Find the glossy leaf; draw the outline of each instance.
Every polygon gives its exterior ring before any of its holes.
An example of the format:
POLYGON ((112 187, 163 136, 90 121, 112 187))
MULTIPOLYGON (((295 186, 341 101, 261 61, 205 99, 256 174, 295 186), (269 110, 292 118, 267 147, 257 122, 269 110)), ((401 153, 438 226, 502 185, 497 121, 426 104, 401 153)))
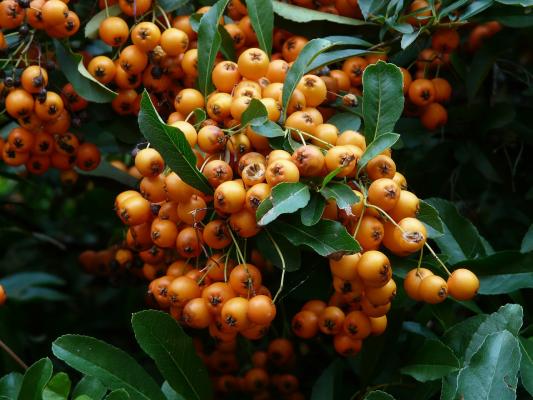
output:
POLYGON ((129 187, 136 187, 138 183, 137 179, 129 174, 115 167, 105 160, 102 160, 98 166, 94 170, 90 171, 84 171, 77 169, 76 170, 79 174, 83 175, 99 177, 107 178, 115 181, 129 187))
POLYGON ((274 14, 272 2, 271 0, 246 0, 246 4, 249 17, 260 47, 264 51, 270 56, 272 48, 272 43, 274 23, 274 14))
POLYGON ((311 400, 333 400, 337 399, 336 393, 338 392, 342 382, 343 367, 342 360, 337 358, 326 368, 323 371, 313 386, 311 397, 311 400))
MULTIPOLYGON (((348 49, 336 49, 319 54, 310 64, 306 67, 305 72, 310 72, 323 67, 327 65, 339 62, 351 57, 356 56, 360 56, 368 53, 368 49, 355 49, 352 48, 348 49)), ((338 46, 338 43, 334 44, 331 46, 338 46)))
POLYGON ((425 226, 427 230, 429 238, 433 238, 441 236, 444 234, 444 228, 443 223, 441 219, 437 210, 431 205, 423 200, 420 200, 419 205, 419 209, 417 213, 417 217, 425 226))
POLYGON ((196 166, 196 157, 184 135, 178 128, 172 127, 164 123, 155 108, 147 92, 144 92, 141 101, 141 108, 138 119, 141 132, 154 148, 160 152, 168 166, 179 175, 182 180, 191 186, 207 194, 212 193, 212 189, 204 175, 200 172, 196 166))
POLYGON ((106 394, 107 390, 100 380, 92 376, 84 376, 78 383, 75 387, 71 397, 75 399, 84 394, 89 396, 93 400, 101 400, 104 396, 106 394))
POLYGON ((234 61, 234 63, 237 59, 235 47, 235 44, 232 38, 227 31, 223 26, 219 25, 218 30, 221 40, 221 45, 220 50, 226 60, 234 61))
POLYGON ((53 365, 49 358, 43 358, 32 365, 27 369, 24 375, 18 398, 22 400, 41 400, 42 398, 44 388, 51 379, 53 371, 53 365))
POLYGON ((283 182, 273 187, 268 202, 262 202, 258 208, 256 213, 258 225, 264 226, 270 223, 283 214, 288 214, 296 212, 297 210, 306 206, 310 199, 310 192, 308 186, 300 182, 293 183, 283 182))
POLYGON ((320 192, 326 200, 333 199, 335 200, 339 209, 345 210, 350 216, 351 212, 351 206, 356 203, 360 201, 351 188, 351 187, 346 184, 337 182, 330 182, 327 186, 322 188, 320 192))
POLYGON ((130 399, 130 397, 127 391, 123 389, 118 389, 109 393, 105 398, 105 400, 126 400, 130 399))
POLYGON ((359 37, 352 36, 334 35, 330 35, 332 36, 327 36, 322 39, 331 41, 334 45, 339 46, 350 46, 367 47, 371 47, 373 44, 359 37))
POLYGON ((358 131, 361 125, 361 121, 360 117, 349 112, 343 113, 338 113, 331 117, 327 122, 336 126, 340 133, 341 133, 347 130, 351 130, 358 131))
POLYGON ((118 4, 110 6, 107 9, 103 9, 97 13, 89 20, 85 26, 84 33, 86 38, 93 39, 98 39, 99 35, 99 28, 102 21, 107 18, 108 14, 111 17, 120 15, 122 11, 121 10, 118 4))
POLYGON ((333 22, 338 24, 356 26, 365 25, 367 22, 359 20, 318 11, 304 8, 278 1, 272 1, 274 12, 278 15, 289 20, 300 23, 304 23, 314 21, 326 21, 333 22))
POLYGON ((293 92, 300 80, 307 70, 307 68, 316 58, 318 56, 332 46, 331 42, 323 39, 313 39, 307 43, 300 53, 298 57, 289 70, 286 76, 283 87, 282 100, 283 114, 282 119, 285 120, 288 104, 293 92))
POLYGON ((381 153, 388 148, 392 147, 396 143, 400 137, 400 135, 395 133, 384 133, 375 137, 375 139, 369 144, 361 157, 358 162, 358 171, 362 171, 366 166, 369 161, 381 153))
POLYGON ((352 254, 360 251, 360 247, 351 235, 347 232, 345 227, 337 221, 323 220, 314 225, 309 227, 301 224, 299 220, 294 219, 289 222, 278 220, 270 225, 269 230, 277 235, 283 236, 294 245, 298 246, 302 245, 310 248, 320 255, 325 257, 332 256, 336 257, 345 254, 352 254))
POLYGON ((55 55, 63 73, 79 95, 90 102, 101 103, 107 103, 112 101, 115 97, 116 93, 106 87, 96 80, 88 73, 83 64, 83 58, 81 54, 72 53, 67 49, 58 40, 54 40, 55 55))
POLYGON ((252 124, 251 127, 254 132, 262 136, 269 138, 284 137, 285 133, 279 125, 269 120, 268 120, 261 124, 252 124))
POLYGON ((302 208, 300 212, 301 220, 302 224, 306 226, 312 226, 319 222, 321 218, 325 208, 326 204, 326 200, 319 193, 313 192, 311 196, 310 200, 306 207, 302 208))
POLYGON ((65 372, 60 372, 52 377, 52 378, 43 391, 42 400, 67 400, 70 392, 71 386, 71 382, 69 377, 65 372))
POLYGON ((393 396, 383 391, 379 390, 375 390, 370 392, 365 396, 364 400, 394 400, 393 396))
POLYGON ((521 356, 520 350, 517 338, 508 331, 502 331, 487 336, 477 352, 473 355, 469 364, 459 373, 457 393, 459 397, 466 399, 476 398, 477 399, 491 399, 512 400, 516 399, 516 393, 521 356))
POLYGON ((179 8, 188 4, 188 0, 158 0, 157 2, 159 6, 161 6, 165 11, 170 12, 174 11, 179 8))
POLYGON ((2 396, 9 399, 14 399, 18 398, 18 395, 20 391, 24 377, 23 375, 17 372, 12 372, 0 378, 0 397, 2 396))
POLYGON ((180 395, 169 385, 167 381, 165 381, 162 386, 161 389, 167 400, 186 400, 180 395))
POLYGON ((363 104, 364 132, 366 140, 367 146, 370 146, 374 139, 383 134, 393 132, 395 125, 401 114, 403 109, 404 99, 402 86, 403 76, 399 68, 395 65, 379 61, 377 64, 371 65, 366 68, 363 74, 363 104))
POLYGON ((521 380, 522 384, 531 396, 533 396, 533 340, 520 337, 519 341, 522 357, 521 356, 520 372, 521 380))
POLYGON ((196 353, 191 339, 176 322, 167 313, 151 310, 135 313, 132 318, 132 324, 136 339, 141 347, 155 362, 164 377, 173 389, 187 399, 206 400, 212 397, 211 383, 204 365, 196 353))
POLYGON ((454 325, 445 332, 442 338, 443 342, 453 350, 456 356, 462 359, 473 335, 478 330, 480 325, 489 317, 485 314, 481 314, 469 318, 454 325))
POLYGON ((244 127, 251 123, 253 125, 263 125, 266 121, 268 117, 268 113, 263 103, 257 99, 252 99, 250 103, 246 109, 243 113, 241 117, 241 125, 244 127))
POLYGON ((111 389, 125 389, 133 400, 164 400, 164 397, 155 381, 131 356, 122 350, 91 337, 78 335, 63 335, 52 343, 52 350, 55 356, 83 374, 89 375, 98 379, 107 387, 111 389))
POLYGON ((285 263, 285 268, 287 272, 297 271, 301 266, 301 259, 300 250, 289 242, 278 237, 278 236, 267 233, 269 228, 265 227, 256 237, 255 243, 261 254, 275 266, 281 269, 283 265, 282 261, 276 246, 277 245, 283 256, 285 263))
POLYGON ((521 245, 520 251, 523 253, 532 252, 533 250, 533 224, 531 225, 530 225, 528 230, 526 234, 524 236, 521 245))
POLYGON ((30 301, 42 299, 52 301, 63 301, 68 299, 68 297, 56 289, 49 286, 61 286, 65 284, 64 280, 54 275, 41 272, 20 272, 0 279, 0 283, 9 295, 10 299, 18 301, 30 301))
POLYGON ((221 45, 222 39, 218 29, 219 21, 229 1, 230 0, 219 0, 216 4, 211 7, 208 12, 202 16, 198 30, 198 47, 204 51, 198 51, 198 84, 199 90, 203 93, 206 98, 214 89, 211 76, 216 57, 221 45))
POLYGON ((459 369, 460 365, 459 361, 450 348, 438 340, 427 340, 417 351, 410 363, 401 369, 401 373, 409 375, 421 382, 425 382, 439 379, 459 369))
POLYGON ((522 325, 523 317, 523 310, 521 306, 516 304, 507 304, 499 309, 498 311, 490 315, 486 320, 481 323, 476 331, 473 335, 465 351, 465 360, 467 364, 472 357, 480 348, 488 335, 506 330, 515 335, 517 335, 522 325))

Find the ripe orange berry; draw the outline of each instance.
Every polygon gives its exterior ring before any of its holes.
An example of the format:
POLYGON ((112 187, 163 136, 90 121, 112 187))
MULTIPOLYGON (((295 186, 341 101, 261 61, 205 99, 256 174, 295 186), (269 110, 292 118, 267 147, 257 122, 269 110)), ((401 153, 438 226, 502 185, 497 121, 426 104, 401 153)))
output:
POLYGON ((445 280, 439 276, 435 275, 429 275, 422 279, 419 286, 418 291, 418 295, 422 301, 432 304, 436 304, 441 302, 445 300, 448 294, 448 290, 447 285, 445 280))
POLYGON ((479 280, 475 274, 469 270, 464 268, 460 268, 455 270, 454 270, 447 280, 448 292, 453 297, 458 300, 470 300, 476 295, 480 285, 479 280))
POLYGON ((318 333, 319 330, 318 325, 318 316, 315 312, 308 310, 303 310, 294 315, 291 323, 292 329, 295 335, 303 339, 309 339, 315 337, 318 333))
POLYGON ((126 22, 123 18, 117 17, 113 16, 106 18, 100 23, 99 30, 99 36, 101 40, 110 46, 114 47, 118 47, 125 43, 128 38, 129 34, 129 28, 126 22))
POLYGON ((250 48, 241 53, 238 59, 238 70, 241 75, 247 79, 256 80, 263 77, 267 74, 269 65, 269 61, 268 57, 266 53, 260 49, 256 48, 250 48))
POLYGON ((392 273, 390 262, 386 255, 376 250, 371 250, 362 254, 358 264, 358 272, 359 276, 364 282, 365 286, 374 287, 383 287, 391 279, 392 273))

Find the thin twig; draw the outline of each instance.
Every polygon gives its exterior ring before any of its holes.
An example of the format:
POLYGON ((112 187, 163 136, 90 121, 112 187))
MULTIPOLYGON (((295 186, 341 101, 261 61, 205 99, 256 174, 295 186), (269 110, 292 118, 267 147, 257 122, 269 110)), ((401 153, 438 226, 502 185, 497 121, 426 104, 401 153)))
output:
POLYGON ((25 370, 29 369, 28 368, 27 364, 6 344, 1 339, 0 341, 0 348, 2 348, 15 362, 25 370))

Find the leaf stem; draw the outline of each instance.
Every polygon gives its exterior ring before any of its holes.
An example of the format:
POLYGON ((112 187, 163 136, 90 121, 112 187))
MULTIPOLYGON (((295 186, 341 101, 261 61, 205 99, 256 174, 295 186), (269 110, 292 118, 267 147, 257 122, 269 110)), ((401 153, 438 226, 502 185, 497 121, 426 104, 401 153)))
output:
POLYGON ((167 15, 166 14, 165 10, 158 4, 156 6, 158 10, 162 15, 164 19, 168 29, 170 29, 172 27, 167 15))
POLYGON ((282 272, 280 281, 280 285, 273 299, 273 303, 275 303, 282 291, 284 286, 285 275, 286 269, 286 265, 284 257, 282 252, 278 245, 266 228, 265 231, 275 248, 281 260, 282 268, 282 272))
POLYGON ((28 366, 7 344, 0 339, 0 348, 4 350, 15 362, 25 370, 27 370, 28 366))

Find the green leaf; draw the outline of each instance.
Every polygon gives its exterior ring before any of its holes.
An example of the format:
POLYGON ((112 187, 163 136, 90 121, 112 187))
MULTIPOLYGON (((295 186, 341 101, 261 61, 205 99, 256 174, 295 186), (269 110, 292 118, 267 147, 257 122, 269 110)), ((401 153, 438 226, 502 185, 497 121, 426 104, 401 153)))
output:
POLYGON ((379 61, 379 62, 366 68, 363 74, 363 108, 364 130, 367 146, 368 146, 380 135, 394 131, 394 127, 402 112, 404 103, 403 88, 403 76, 400 70, 396 65, 379 61))
POLYGON ((327 122, 336 126, 341 133, 347 130, 351 130, 358 131, 361 125, 361 118, 349 112, 344 113, 338 113, 331 117, 327 122))
POLYGON ((364 18, 367 20, 369 16, 375 17, 382 16, 385 9, 386 4, 387 6, 387 1, 383 0, 359 0, 358 3, 359 7, 364 18))
POLYGON ((522 355, 521 360, 520 369, 521 381, 524 388, 528 391, 531 396, 533 396, 533 340, 520 337, 519 342, 522 355))
POLYGON ((424 224, 427 230, 429 238, 441 237, 444 233, 444 226, 442 221, 437 210, 431 205, 423 200, 419 200, 419 209, 417 214, 417 218, 424 224))
POLYGON ((94 170, 90 171, 84 171, 77 169, 76 170, 79 174, 83 175, 99 177, 107 178, 113 180, 122 184, 129 187, 136 187, 138 183, 137 179, 126 172, 120 170, 112 165, 106 160, 102 160, 98 166, 94 170))
POLYGON ((124 388, 133 400, 163 400, 164 398, 158 386, 151 376, 128 354, 122 350, 92 337, 77 335, 65 335, 53 341, 52 348, 54 355, 81 373, 98 378, 105 386, 113 390, 124 388))
POLYGON ((508 331, 502 331, 487 336, 477 352, 473 356, 468 366, 460 371, 458 378, 458 385, 457 392, 460 397, 466 399, 487 399, 512 400, 516 399, 516 392, 518 381, 518 373, 520 365, 521 355, 517 338, 508 331))
POLYGON ((397 142, 401 135, 394 133, 382 133, 375 137, 373 141, 368 145, 365 151, 361 157, 358 162, 358 171, 362 171, 366 166, 369 161, 375 157, 380 154, 386 149, 391 147, 397 142))
POLYGON ((69 297, 59 291, 46 286, 55 286, 64 285, 65 281, 58 277, 47 273, 37 272, 20 272, 0 279, 0 283, 8 294, 11 300, 22 301, 44 300, 55 301, 65 301, 69 297))
POLYGON ((322 220, 310 227, 301 225, 299 220, 294 219, 290 222, 278 220, 269 226, 269 230, 277 235, 283 236, 295 246, 303 245, 310 248, 323 257, 334 256, 340 256, 346 254, 352 254, 360 251, 360 247, 353 237, 347 232, 345 227, 337 221, 326 220, 322 220))
POLYGON ((340 391, 342 384, 343 364, 341 359, 337 358, 325 369, 323 371, 313 386, 311 397, 311 400, 333 400, 337 399, 336 393, 340 391))
POLYGON ((221 46, 220 50, 226 60, 236 61, 237 59, 235 48, 235 44, 232 38, 228 32, 223 26, 219 25, 218 27, 218 31, 221 38, 221 46))
POLYGON ((71 386, 71 381, 68 375, 63 372, 61 372, 53 376, 43 391, 42 400, 67 400, 70 392, 71 386))
POLYGON ((312 226, 316 224, 321 218, 325 208, 326 204, 326 200, 319 193, 313 192, 311 196, 310 200, 306 207, 302 208, 300 212, 301 220, 302 224, 306 226, 312 226))
POLYGON ((420 347, 409 365, 401 369, 401 373, 408 375, 421 382, 425 382, 439 379, 448 374, 458 370, 461 367, 459 361, 450 348, 438 340, 426 340, 426 342, 420 347))
POLYGON ((106 87, 92 77, 85 68, 83 64, 83 59, 82 55, 70 52, 70 50, 66 49, 62 43, 54 39, 55 55, 63 73, 79 95, 90 102, 101 103, 107 103, 112 101, 115 97, 116 93, 106 87))
POLYGON ((517 6, 528 7, 533 6, 533 0, 495 0, 499 3, 507 5, 513 5, 517 6))
MULTIPOLYGON (((288 72, 284 81, 282 97, 283 116, 282 120, 285 121, 287 110, 287 106, 294 90, 302 77, 305 74, 306 68, 317 56, 332 46, 331 42, 323 39, 313 39, 306 44, 288 72)), ((279 2, 274 2, 275 4, 279 2)))
POLYGON ((285 133, 281 127, 277 124, 267 119, 263 124, 252 124, 251 127, 254 132, 260 135, 268 138, 283 137, 285 136, 285 133))
POLYGON ((74 400, 94 400, 93 398, 86 395, 80 395, 82 396, 74 397, 73 396, 74 400))
POLYGON ((346 211, 351 216, 351 206, 356 203, 360 201, 353 191, 351 187, 346 184, 337 182, 330 182, 327 186, 322 188, 320 192, 326 200, 335 199, 338 208, 346 211))
POLYGON ((253 28, 257 36, 257 38, 260 48, 270 56, 272 48, 272 43, 274 23, 274 14, 272 2, 271 0, 246 0, 247 11, 253 28))
POLYGON ((367 23, 363 21, 355 19, 317 11, 296 6, 278 1, 272 1, 274 12, 278 15, 289 20, 300 23, 305 23, 313 21, 326 21, 333 22, 338 24, 355 26, 366 25, 367 23))
MULTIPOLYGON (((305 71, 306 73, 323 67, 327 65, 339 62, 351 57, 363 55, 368 53, 368 49, 336 49, 319 54, 306 68, 305 71)), ((337 43, 331 46, 338 46, 339 44, 337 43)))
POLYGON ((410 33, 403 34, 401 41, 401 48, 404 49, 408 48, 419 36, 422 31, 422 29, 420 29, 410 33))
POLYGON ((533 224, 531 224, 527 232, 524 236, 521 245, 521 249, 519 250, 523 253, 532 252, 533 250, 533 224))
POLYGON ((18 395, 20 391, 24 377, 23 375, 17 372, 12 372, 3 376, 0 380, 0 396, 3 396, 9 399, 14 399, 18 398, 18 395))
POLYGON ((429 204, 437 210, 444 224, 444 235, 433 238, 443 253, 447 255, 449 261, 452 265, 464 260, 472 259, 486 255, 485 250, 480 238, 478 231, 470 221, 460 215, 455 205, 447 200, 435 198, 430 198, 425 200, 429 204))
POLYGON ((218 28, 220 19, 229 1, 230 0, 220 0, 210 8, 209 11, 202 16, 198 30, 198 47, 203 50, 198 52, 198 86, 200 91, 207 97, 214 89, 211 77, 213 68, 217 54, 220 48, 222 40, 218 28))
POLYGON ((141 132, 154 148, 160 152, 168 166, 179 175, 182 180, 191 186, 207 194, 211 194, 213 191, 204 175, 200 172, 196 166, 196 157, 185 137, 185 135, 177 128, 167 125, 162 121, 146 91, 142 94, 141 104, 141 108, 138 119, 141 132))
POLYGON ((273 187, 269 199, 271 201, 262 202, 258 208, 256 214, 259 226, 264 226, 270 223, 283 214, 293 213, 307 205, 310 199, 310 192, 308 186, 300 182, 293 183, 283 182, 273 187))
POLYGON ((53 370, 52 362, 47 358, 43 358, 32 365, 26 370, 20 390, 18 399, 23 400, 41 400, 44 389, 52 376, 53 370))
POLYGON ((281 269, 283 265, 282 261, 274 243, 279 247, 283 256, 285 263, 286 272, 292 272, 300 269, 301 263, 301 255, 299 249, 286 240, 276 240, 273 235, 268 233, 268 226, 258 234, 255 241, 257 248, 264 257, 277 267, 281 269))
POLYGON ((188 4, 190 2, 187 0, 157 0, 157 4, 162 7, 165 11, 170 12, 174 11, 179 8, 188 4))
POLYGON ((146 310, 134 314, 132 318, 132 324, 136 339, 141 347, 155 362, 164 377, 174 390, 187 399, 206 400, 212 398, 212 387, 205 366, 197 355, 191 339, 176 322, 167 313, 151 310, 146 310))
POLYGON ((438 15, 439 19, 441 19, 441 18, 449 15, 454 11, 468 3, 471 0, 458 0, 442 8, 441 9, 438 15))
POLYGON ((338 173, 342 170, 342 167, 339 167, 330 172, 324 178, 321 186, 322 188, 329 184, 332 180, 332 179, 336 177, 338 173))
POLYGON ((468 363, 472 357, 480 348, 488 335, 506 330, 514 335, 518 335, 518 334, 523 322, 523 310, 521 306, 516 304, 508 304, 503 306, 496 312, 487 317, 487 319, 481 323, 479 327, 473 335, 465 351, 465 362, 468 363))
POLYGON ((470 19, 474 16, 484 11, 488 8, 493 4, 493 0, 473 0, 469 5, 460 15, 459 20, 466 21, 470 19))
POLYGON ((84 376, 77 384, 73 391, 72 398, 76 399, 78 397, 84 394, 88 395, 92 400, 101 400, 107 392, 106 388, 99 379, 91 376, 84 376))
POLYGON ((373 44, 359 37, 339 35, 332 35, 330 36, 323 37, 323 39, 328 40, 335 44, 337 46, 352 46, 369 47, 373 44))
POLYGON ((451 327, 445 332, 442 338, 443 342, 453 350, 457 357, 464 357, 464 355, 472 337, 479 327, 489 316, 482 314, 474 316, 462 321, 451 327))
POLYGON ((485 257, 481 257, 474 260, 466 260, 460 263, 473 271, 478 277, 480 281, 480 286, 479 293, 487 295, 502 294, 509 293, 524 288, 533 288, 533 272, 530 267, 533 263, 533 251, 525 254, 516 251, 501 251, 485 257))
POLYGON ((167 400, 185 400, 182 396, 172 389, 172 388, 168 383, 166 380, 163 384, 161 389, 167 400))
POLYGON ((365 397, 364 400, 394 400, 393 396, 383 391, 377 390, 369 392, 365 397))
POLYGON ((105 400, 126 400, 130 399, 130 397, 127 391, 123 389, 118 389, 109 393, 105 398, 105 400))
POLYGON ((91 39, 98 39, 99 35, 99 27, 102 21, 108 17, 106 16, 117 16, 121 14, 121 10, 118 4, 114 4, 116 5, 110 6, 106 9, 103 9, 96 14, 89 20, 85 26, 84 34, 86 38, 91 39))
POLYGON ((245 128, 248 124, 252 123, 252 125, 263 125, 267 121, 268 115, 266 108, 262 102, 257 99, 252 99, 250 103, 246 109, 243 113, 241 119, 241 126, 245 128))

